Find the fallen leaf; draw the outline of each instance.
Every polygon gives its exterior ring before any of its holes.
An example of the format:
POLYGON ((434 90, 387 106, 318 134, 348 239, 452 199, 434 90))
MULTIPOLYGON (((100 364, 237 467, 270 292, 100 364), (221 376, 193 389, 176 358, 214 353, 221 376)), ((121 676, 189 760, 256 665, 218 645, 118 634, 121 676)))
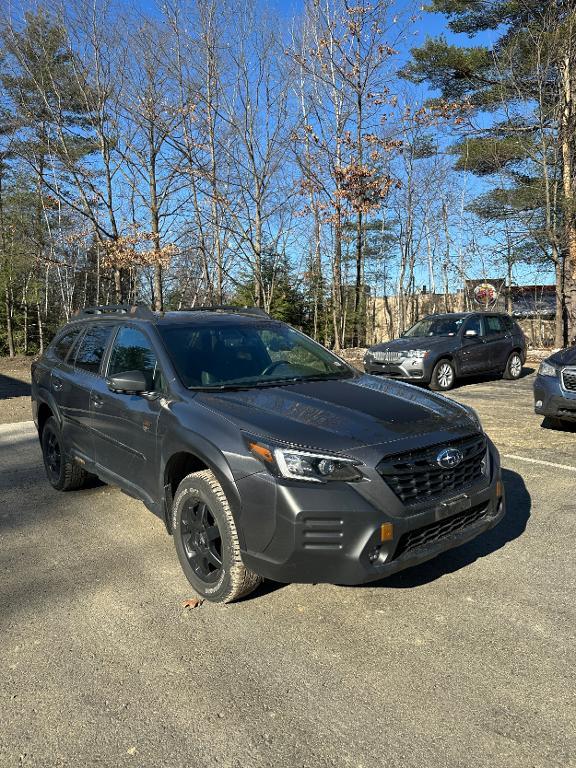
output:
POLYGON ((193 609, 201 606, 204 601, 198 598, 191 598, 183 601, 182 606, 187 609, 193 609))

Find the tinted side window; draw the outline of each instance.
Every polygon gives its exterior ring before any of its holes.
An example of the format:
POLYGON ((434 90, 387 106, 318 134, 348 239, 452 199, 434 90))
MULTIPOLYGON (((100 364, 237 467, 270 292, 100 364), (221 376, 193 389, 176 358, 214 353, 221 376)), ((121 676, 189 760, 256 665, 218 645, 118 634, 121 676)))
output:
POLYGON ((486 330, 487 335, 495 335, 503 333, 506 331, 505 325, 502 318, 495 316, 487 316, 484 318, 486 330))
POLYGON ((88 329, 79 346, 76 356, 75 366, 96 374, 99 372, 100 364, 113 328, 113 326, 108 324, 103 324, 88 329))
POLYGON ((129 327, 121 327, 117 335, 112 350, 108 367, 108 376, 135 370, 140 371, 145 374, 150 390, 162 390, 162 384, 160 374, 158 370, 156 354, 148 338, 139 330, 129 327))
POLYGON ((68 354, 72 348, 81 331, 81 328, 77 328, 65 333, 56 340, 51 350, 52 356, 61 361, 65 361, 68 354))

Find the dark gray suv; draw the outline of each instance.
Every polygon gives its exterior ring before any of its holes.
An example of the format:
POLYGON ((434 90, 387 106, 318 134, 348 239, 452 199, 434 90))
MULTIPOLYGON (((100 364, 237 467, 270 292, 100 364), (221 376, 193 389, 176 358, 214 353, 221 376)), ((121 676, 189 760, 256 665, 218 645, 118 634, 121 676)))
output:
POLYGON ((426 316, 403 334, 401 338, 375 345, 368 350, 364 358, 364 366, 367 373, 384 375, 418 383, 428 383, 433 390, 446 391, 452 388, 457 378, 488 373, 498 373, 509 379, 518 379, 521 375, 526 356, 526 342, 523 332, 515 321, 506 314, 482 312, 478 313, 451 313, 426 316))
POLYGON ((398 383, 360 373, 308 337, 256 310, 213 310, 154 313, 144 308, 100 307, 84 311, 59 332, 32 372, 33 415, 39 433, 47 476, 54 488, 68 491, 82 486, 91 473, 140 499, 165 522, 188 580, 204 598, 225 603, 248 593, 265 577, 282 582, 325 582, 355 584, 377 580, 467 541, 496 524, 505 512, 498 452, 484 432, 474 411, 445 398, 398 383))

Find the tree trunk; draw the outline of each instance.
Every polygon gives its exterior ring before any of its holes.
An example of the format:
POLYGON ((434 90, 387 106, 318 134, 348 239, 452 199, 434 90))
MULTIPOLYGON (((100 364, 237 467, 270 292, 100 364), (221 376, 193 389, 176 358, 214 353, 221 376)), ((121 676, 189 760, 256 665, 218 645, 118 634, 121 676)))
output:
POLYGON ((334 347, 336 351, 342 350, 343 342, 343 311, 341 266, 342 262, 342 233, 341 214, 338 208, 336 215, 336 219, 334 227, 334 256, 332 264, 333 323, 334 333, 334 347))
POLYGON ((576 78, 573 68, 574 53, 572 50, 571 29, 573 25, 569 24, 567 48, 560 59, 559 70, 560 70, 562 107, 560 121, 560 130, 562 161, 562 176, 564 204, 564 223, 566 256, 564 277, 568 332, 568 343, 572 343, 576 335, 576 196, 575 191, 576 181, 575 177, 576 85, 576 78))
POLYGON ((36 312, 37 316, 38 332, 39 352, 41 355, 44 351, 44 340, 43 325, 41 313, 41 309, 39 301, 36 301, 36 312))
POLYGON ((364 305, 362 293, 363 285, 363 233, 362 229, 363 225, 363 217, 360 211, 357 215, 356 236, 356 253, 355 276, 354 307, 353 330, 352 346, 356 347, 360 346, 362 341, 364 321, 363 312, 364 305))
POLYGON ((555 326, 555 347, 564 347, 567 342, 566 335, 567 328, 566 325, 566 308, 564 278, 564 260, 562 256, 554 246, 555 255, 554 259, 555 267, 555 285, 556 303, 555 326))
POLYGON ((12 315, 12 303, 8 284, 5 288, 5 300, 6 322, 6 333, 9 356, 11 358, 15 357, 15 352, 13 332, 12 315))
POLYGON ((154 309, 157 311, 163 311, 163 299, 162 270, 162 266, 160 263, 156 263, 154 269, 154 309))
POLYGON ((122 279, 121 270, 118 268, 114 268, 114 281, 115 299, 118 304, 121 304, 123 300, 123 296, 122 279))

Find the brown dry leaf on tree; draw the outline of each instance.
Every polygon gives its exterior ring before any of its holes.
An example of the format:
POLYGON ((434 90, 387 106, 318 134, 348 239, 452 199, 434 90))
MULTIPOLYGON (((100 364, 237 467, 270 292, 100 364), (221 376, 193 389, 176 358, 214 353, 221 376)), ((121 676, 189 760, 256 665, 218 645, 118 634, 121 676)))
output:
POLYGON ((183 600, 182 607, 186 609, 192 609, 200 607, 204 603, 204 599, 194 598, 183 600))

